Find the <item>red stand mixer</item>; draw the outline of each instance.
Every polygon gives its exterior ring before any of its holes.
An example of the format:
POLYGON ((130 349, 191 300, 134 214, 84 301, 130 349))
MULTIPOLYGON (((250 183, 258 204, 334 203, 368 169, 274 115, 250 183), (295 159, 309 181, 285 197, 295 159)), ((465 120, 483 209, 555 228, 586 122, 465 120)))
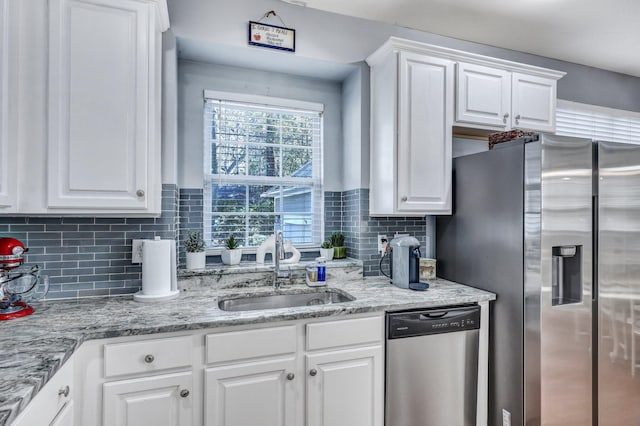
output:
POLYGON ((26 304, 30 301, 40 299, 47 294, 49 286, 48 276, 41 276, 37 265, 30 268, 23 268, 24 255, 28 250, 18 239, 5 237, 0 239, 0 320, 7 320, 27 316, 34 312, 34 308, 26 304))

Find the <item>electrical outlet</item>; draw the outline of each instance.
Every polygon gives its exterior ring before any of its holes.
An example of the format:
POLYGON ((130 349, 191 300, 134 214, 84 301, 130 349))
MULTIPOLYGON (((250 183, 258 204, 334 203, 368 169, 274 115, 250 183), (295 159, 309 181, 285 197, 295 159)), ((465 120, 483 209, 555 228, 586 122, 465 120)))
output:
POLYGON ((378 234, 377 237, 377 243, 378 253, 382 255, 384 255, 384 253, 386 249, 386 245, 388 244, 388 240, 386 235, 378 234))
POLYGON ((502 425, 505 426, 511 426, 511 416, 510 412, 504 409, 502 409, 502 420, 503 418, 502 425))
POLYGON ((139 239, 133 239, 132 242, 132 263, 142 263, 143 255, 142 257, 143 245, 143 241, 145 240, 139 239))

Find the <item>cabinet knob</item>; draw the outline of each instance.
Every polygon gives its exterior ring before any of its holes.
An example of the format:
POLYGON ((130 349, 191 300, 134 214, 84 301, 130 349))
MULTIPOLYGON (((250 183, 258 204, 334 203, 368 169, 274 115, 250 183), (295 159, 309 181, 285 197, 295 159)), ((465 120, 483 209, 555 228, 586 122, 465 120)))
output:
POLYGON ((144 197, 145 193, 145 191, 140 189, 136 191, 136 195, 139 197, 144 197))
POLYGON ((70 392, 70 387, 67 385, 59 389, 58 394, 60 396, 68 397, 70 392))
POLYGON ((145 364, 146 363, 152 363, 154 360, 155 359, 153 355, 149 354, 144 357, 145 364))
POLYGON ((317 374, 317 370, 315 369, 311 369, 309 373, 311 377, 312 376, 316 376, 317 374))
POLYGON ((521 117, 521 116, 519 113, 515 118, 516 124, 518 124, 521 117))
POLYGON ((190 391, 187 389, 182 389, 180 392, 180 396, 183 398, 185 398, 189 396, 190 395, 190 391))
POLYGON ((293 380, 295 378, 295 374, 293 373, 288 373, 286 377, 287 377, 288 380, 293 380))
POLYGON ((507 123, 507 119, 509 118, 509 113, 505 113, 503 117, 503 123, 507 124, 505 123, 507 123))
POLYGON ((405 196, 401 198, 401 202, 407 202, 408 198, 409 197, 405 196))

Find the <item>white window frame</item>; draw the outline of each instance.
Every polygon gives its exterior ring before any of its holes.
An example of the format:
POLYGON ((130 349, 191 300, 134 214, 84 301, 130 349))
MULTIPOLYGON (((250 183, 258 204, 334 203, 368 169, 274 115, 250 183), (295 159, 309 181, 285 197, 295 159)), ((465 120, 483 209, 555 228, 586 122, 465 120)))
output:
MULTIPOLYGON (((324 152, 324 104, 292 99, 241 93, 220 91, 205 89, 203 93, 203 100, 217 100, 252 104, 260 106, 273 107, 296 110, 303 110, 309 112, 319 112, 321 121, 318 168, 317 172, 320 183, 320 193, 317 200, 319 204, 320 236, 324 235, 324 177, 323 172, 324 152)), ((203 228, 206 233, 211 227, 211 215, 206 213, 210 206, 205 193, 203 204, 203 228)), ((210 167, 210 157, 205 149, 205 155, 203 155, 204 187, 206 191, 208 179, 214 180, 206 172, 210 167)), ((310 251, 317 251, 321 241, 317 244, 294 245, 301 252, 310 251)), ((222 249, 218 247, 207 247, 206 251, 207 255, 217 255, 221 253, 222 249)), ((255 254, 257 247, 243 247, 243 254, 255 254)), ((254 183, 260 179, 250 176, 246 179, 246 183, 254 183)), ((203 147, 205 142, 204 137, 207 131, 206 127, 207 123, 203 121, 203 147)), ((281 183, 288 184, 287 179, 283 178, 281 183)))

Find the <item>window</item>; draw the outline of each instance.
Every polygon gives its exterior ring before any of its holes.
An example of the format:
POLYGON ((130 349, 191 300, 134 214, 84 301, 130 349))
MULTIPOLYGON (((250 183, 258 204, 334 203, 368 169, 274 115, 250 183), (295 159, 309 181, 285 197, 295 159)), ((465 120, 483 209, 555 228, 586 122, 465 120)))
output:
POLYGON ((205 240, 210 248, 221 247, 223 239, 233 234, 244 247, 259 246, 277 228, 282 229, 285 237, 298 247, 321 244, 323 232, 323 202, 321 153, 322 143, 322 105, 283 99, 205 91, 204 122, 204 222, 205 240))
POLYGON ((560 135, 582 137, 605 141, 640 144, 640 113, 590 105, 561 100, 558 99, 556 113, 556 134, 560 135))

